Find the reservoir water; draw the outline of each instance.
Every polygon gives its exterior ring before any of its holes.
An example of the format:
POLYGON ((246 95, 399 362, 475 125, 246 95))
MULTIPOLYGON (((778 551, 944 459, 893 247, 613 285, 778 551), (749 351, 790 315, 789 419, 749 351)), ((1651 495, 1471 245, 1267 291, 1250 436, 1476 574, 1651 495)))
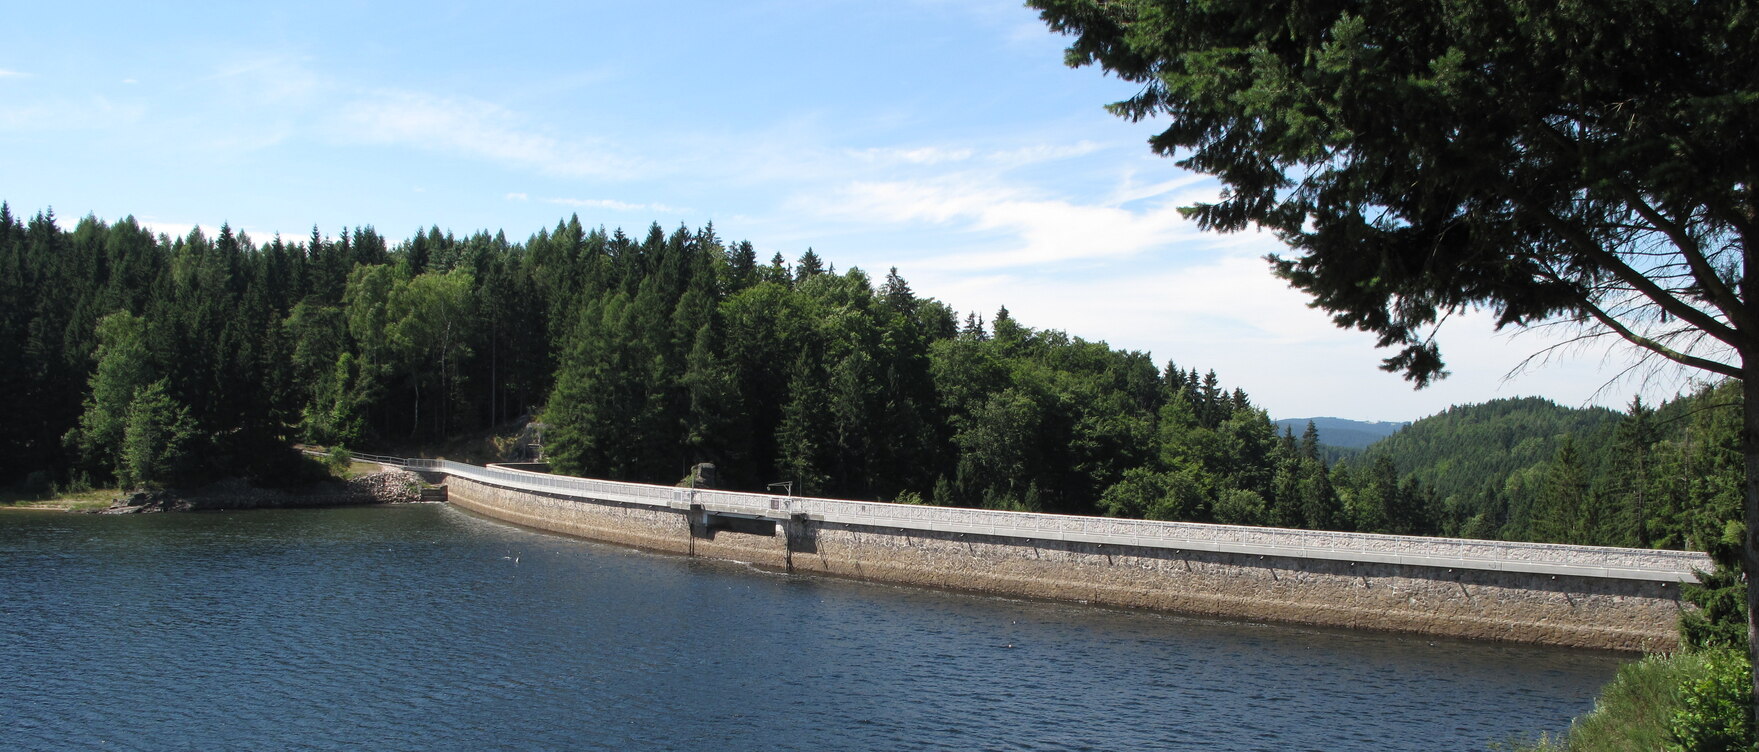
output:
POLYGON ((764 572, 735 564, 650 554, 525 530, 437 504, 407 506, 114 517, 7 511, 0 521, 0 749, 747 750, 1483 750, 1492 743, 1566 728, 1628 655, 1253 624, 969 595, 764 572))

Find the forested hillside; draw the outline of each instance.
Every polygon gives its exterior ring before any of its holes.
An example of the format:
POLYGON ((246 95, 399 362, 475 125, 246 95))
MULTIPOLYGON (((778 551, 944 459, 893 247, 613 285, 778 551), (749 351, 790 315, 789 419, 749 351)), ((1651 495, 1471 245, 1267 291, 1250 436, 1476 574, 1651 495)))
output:
MULTIPOLYGON (((1552 458, 1561 442, 1572 436, 1585 437, 1582 441, 1604 443, 1603 429, 1620 418, 1619 414, 1603 408, 1577 409, 1562 407, 1546 399, 1529 397, 1458 406, 1422 419, 1372 445, 1367 457, 1386 457, 1444 497, 1479 489, 1484 478, 1501 477, 1552 458)), ((1601 446, 1581 446, 1577 448, 1598 454, 1601 446)))
POLYGON ((1732 410, 1702 408, 1727 390, 1626 419, 1605 411, 1568 423, 1537 405, 1498 406, 1495 419, 1439 416, 1426 428, 1333 469, 1322 456, 1317 429, 1279 431, 1243 390, 1225 388, 1217 375, 1016 321, 1004 308, 986 320, 917 294, 895 270, 876 282, 860 269, 839 270, 809 249, 791 263, 778 253, 763 263, 751 242, 724 242, 712 228, 649 229, 640 239, 568 219, 517 242, 487 231, 460 238, 433 228, 394 243, 368 227, 260 243, 224 227, 214 236, 158 237, 133 222, 86 218, 64 231, 47 211, 23 221, 0 203, 0 347, 15 355, 0 362, 0 483, 192 484, 235 474, 281 483, 306 472, 290 445, 298 441, 366 448, 488 430, 533 413, 547 423, 547 450, 559 470, 600 477, 672 484, 698 462, 715 462, 723 486, 755 490, 788 481, 796 493, 984 507, 1381 532, 1680 545, 1721 527, 1725 489, 1738 485, 1738 464, 1727 466, 1732 410), (1641 462, 1604 462, 1609 451, 1641 462))
POLYGON ((1315 417, 1295 419, 1280 419, 1273 421, 1279 428, 1294 431, 1301 431, 1310 422, 1317 428, 1322 446, 1349 449, 1362 449, 1388 436, 1409 424, 1404 422, 1362 421, 1332 417, 1315 417))
POLYGON ((1739 391, 1725 385, 1671 401, 1656 409, 1635 400, 1624 414, 1601 408, 1566 408, 1540 398, 1507 399, 1461 406, 1421 420, 1370 447, 1350 465, 1388 463, 1403 470, 1404 482, 1430 490, 1443 517, 1458 526, 1447 533, 1475 537, 1619 545, 1675 547, 1721 535, 1720 521, 1739 519, 1739 391))

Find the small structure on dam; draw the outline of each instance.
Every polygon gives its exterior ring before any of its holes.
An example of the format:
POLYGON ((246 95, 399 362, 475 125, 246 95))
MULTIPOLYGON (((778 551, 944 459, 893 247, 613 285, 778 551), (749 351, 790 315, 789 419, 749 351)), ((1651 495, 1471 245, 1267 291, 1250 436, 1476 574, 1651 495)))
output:
POLYGON ((681 554, 742 561, 788 571, 813 572, 880 581, 1214 616, 1607 649, 1655 651, 1676 648, 1681 586, 1713 565, 1702 553, 1398 536, 1071 516, 764 495, 594 480, 436 460, 411 460, 410 469, 446 476, 452 504, 517 524, 598 540, 681 554))

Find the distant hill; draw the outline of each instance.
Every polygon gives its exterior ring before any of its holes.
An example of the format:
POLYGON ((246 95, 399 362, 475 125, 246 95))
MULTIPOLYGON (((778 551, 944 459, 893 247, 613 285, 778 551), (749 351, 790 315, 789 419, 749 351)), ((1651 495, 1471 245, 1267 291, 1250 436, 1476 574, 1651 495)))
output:
POLYGON ((1304 432, 1310 420, 1318 430, 1320 443, 1327 446, 1343 448, 1363 449, 1411 424, 1406 422, 1362 421, 1331 417, 1281 419, 1274 421, 1280 431, 1286 427, 1298 437, 1304 432))
POLYGON ((1500 488, 1509 474, 1551 461, 1563 436, 1573 436, 1584 456, 1598 456, 1620 414, 1602 407, 1584 409, 1564 407, 1542 398, 1516 398, 1455 407, 1417 421, 1367 449, 1364 455, 1370 461, 1381 456, 1391 459, 1399 469, 1437 491, 1443 498, 1458 494, 1474 494, 1488 488, 1500 488))

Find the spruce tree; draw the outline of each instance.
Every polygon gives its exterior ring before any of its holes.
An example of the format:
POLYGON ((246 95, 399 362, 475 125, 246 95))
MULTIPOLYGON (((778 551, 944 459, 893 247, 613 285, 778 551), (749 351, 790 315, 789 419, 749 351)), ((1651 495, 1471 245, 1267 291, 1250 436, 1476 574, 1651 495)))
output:
POLYGON ((1571 437, 1566 435, 1546 472, 1539 499, 1543 512, 1534 520, 1534 536, 1541 541, 1559 543, 1582 543, 1590 527, 1592 506, 1589 496, 1591 492, 1585 470, 1571 437))
POLYGON ((1653 445, 1657 439, 1653 410, 1645 405, 1639 395, 1633 397, 1625 418, 1618 425, 1615 435, 1615 450, 1618 461, 1613 465, 1617 468, 1616 491, 1624 500, 1623 509, 1628 512, 1635 545, 1646 548, 1651 544, 1649 529, 1650 501, 1649 497, 1651 454, 1653 445))
POLYGON ((800 258, 795 268, 795 282, 801 282, 825 273, 825 269, 821 258, 809 247, 800 258))

